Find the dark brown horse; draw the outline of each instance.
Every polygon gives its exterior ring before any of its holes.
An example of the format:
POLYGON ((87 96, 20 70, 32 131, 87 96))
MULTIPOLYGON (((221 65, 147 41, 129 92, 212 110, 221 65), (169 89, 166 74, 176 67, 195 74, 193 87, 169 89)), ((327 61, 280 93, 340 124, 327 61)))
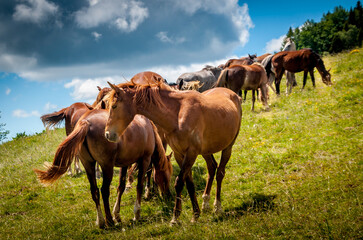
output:
POLYGON ((120 172, 120 182, 118 188, 118 197, 113 212, 115 221, 120 222, 121 220, 119 213, 121 196, 125 188, 125 184, 127 168, 133 163, 138 162, 139 169, 137 191, 137 198, 134 209, 135 220, 140 219, 140 205, 145 173, 152 161, 155 168, 155 179, 162 193, 169 193, 169 183, 172 173, 172 167, 170 162, 167 158, 155 126, 147 119, 140 115, 135 116, 122 136, 118 138, 116 143, 112 143, 106 140, 104 136, 105 126, 109 115, 107 110, 99 109, 87 111, 78 122, 72 133, 60 144, 55 155, 53 163, 46 171, 36 170, 35 171, 40 181, 45 184, 51 184, 63 175, 75 156, 79 154, 80 159, 86 171, 91 188, 92 198, 96 205, 97 213, 97 225, 101 228, 105 227, 105 224, 111 227, 114 223, 110 210, 109 202, 110 186, 112 179, 114 166, 122 168, 120 172), (101 190, 106 218, 106 224, 103 216, 100 205, 100 196, 95 177, 95 165, 96 161, 101 166, 103 173, 103 181, 101 190))
POLYGON ((215 174, 217 181, 217 189, 214 205, 217 212, 221 212, 221 187, 223 178, 225 174, 225 167, 231 155, 232 147, 239 132, 242 114, 241 101, 237 94, 227 88, 214 88, 201 93, 194 91, 175 91, 165 84, 141 85, 136 85, 132 83, 126 83, 118 86, 109 84, 114 90, 110 100, 110 116, 106 126, 105 135, 110 141, 114 141, 123 135, 136 113, 144 115, 164 129, 168 143, 173 150, 175 158, 181 169, 175 183, 176 197, 172 224, 177 223, 181 210, 181 194, 185 181, 194 211, 192 221, 196 221, 200 215, 200 211, 196 196, 191 170, 197 156, 201 154, 207 162, 208 174, 208 181, 203 196, 203 209, 209 209, 210 192, 215 174), (222 151, 219 167, 212 155, 218 151, 222 151))
POLYGON ((294 73, 304 71, 304 76, 302 90, 306 86, 307 74, 310 73, 311 80, 314 87, 315 87, 314 68, 316 67, 320 74, 322 78, 323 83, 327 85, 332 85, 330 72, 325 69, 323 61, 319 55, 310 49, 303 49, 296 51, 286 51, 280 52, 274 55, 271 60, 271 63, 276 75, 275 83, 276 87, 276 93, 280 95, 280 85, 281 79, 285 70, 294 73))
POLYGON ((260 88, 261 90, 261 100, 268 110, 267 95, 267 82, 268 84, 266 72, 263 66, 259 63, 255 63, 251 65, 233 65, 223 71, 220 76, 216 84, 217 87, 224 87, 228 88, 237 93, 241 90, 252 90, 252 106, 251 110, 254 111, 255 95, 255 91, 260 88))
MULTIPOLYGON (((89 110, 93 109, 92 108, 89 104, 81 102, 77 102, 68 107, 64 108, 59 111, 41 116, 41 119, 44 125, 47 129, 55 126, 59 124, 64 120, 65 121, 65 125, 66 135, 68 136, 73 130, 76 124, 82 115, 89 110)), ((76 156, 74 161, 75 169, 75 173, 81 173, 82 171, 79 165, 79 160, 77 156, 76 156)), ((72 169, 71 164, 67 172, 71 175, 72 173, 72 169)), ((100 178, 100 172, 97 166, 97 177, 100 178)))

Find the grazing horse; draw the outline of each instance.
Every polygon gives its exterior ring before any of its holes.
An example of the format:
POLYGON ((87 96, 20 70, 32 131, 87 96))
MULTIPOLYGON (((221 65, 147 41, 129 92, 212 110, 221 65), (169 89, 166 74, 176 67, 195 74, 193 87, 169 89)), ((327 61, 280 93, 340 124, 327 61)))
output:
POLYGON ((188 82, 199 81, 201 86, 198 90, 199 92, 203 92, 212 88, 217 80, 220 74, 223 69, 218 67, 209 66, 207 65, 206 67, 201 70, 196 72, 186 73, 183 74, 179 76, 176 82, 178 86, 179 91, 180 90, 184 89, 182 86, 188 82))
POLYGON ((164 129, 168 143, 174 152, 174 156, 181 169, 175 181, 176 199, 171 224, 176 224, 182 210, 181 195, 185 181, 194 211, 192 221, 196 221, 200 215, 200 211, 196 196, 192 175, 192 167, 200 153, 206 161, 208 170, 208 181, 203 196, 203 209, 209 209, 210 190, 216 173, 217 189, 214 205, 217 212, 221 212, 221 187, 223 178, 225 174, 225 167, 231 155, 233 145, 238 135, 242 118, 241 99, 232 91, 225 88, 214 88, 202 93, 194 91, 175 91, 165 84, 134 85, 133 83, 126 83, 117 86, 109 83, 114 91, 110 98, 110 114, 105 131, 105 135, 108 140, 114 141, 121 136, 136 114, 144 115, 164 129), (212 154, 222 150, 219 167, 212 154))
MULTIPOLYGON (((77 102, 68 107, 64 108, 59 111, 41 116, 41 119, 45 127, 48 129, 55 126, 59 124, 64 120, 65 120, 65 125, 66 135, 68 136, 73 130, 76 124, 82 115, 87 111, 92 109, 92 105, 91 107, 88 103, 77 102)), ((82 171, 79 165, 79 160, 78 156, 76 156, 74 161, 75 169, 76 174, 81 173, 82 171)), ((68 174, 72 175, 72 168, 70 164, 68 171, 68 174)), ((97 169, 97 174, 99 178, 101 175, 98 168, 97 169)))
POLYGON ((251 65, 233 65, 223 71, 220 76, 216 84, 217 87, 224 87, 228 88, 237 93, 241 90, 252 90, 252 106, 251 110, 254 111, 255 95, 255 91, 260 88, 261 90, 261 100, 268 110, 267 95, 267 82, 268 84, 266 72, 263 66, 259 63, 255 63, 251 65))
POLYGON ((315 52, 310 49, 303 49, 296 51, 286 51, 280 52, 274 55, 271 60, 272 67, 276 74, 275 84, 276 88, 276 93, 280 95, 280 84, 282 76, 285 70, 294 73, 304 71, 304 76, 302 90, 305 87, 308 73, 309 71, 312 82, 314 88, 315 86, 314 69, 316 67, 320 74, 322 78, 323 83, 327 85, 331 85, 331 76, 329 72, 331 70, 326 71, 323 61, 319 55, 315 52))
POLYGON ((134 209, 134 220, 140 219, 140 206, 144 180, 146 171, 152 161, 155 168, 155 179, 162 193, 169 194, 169 184, 172 173, 172 165, 165 155, 165 152, 155 126, 147 119, 144 116, 136 115, 122 135, 113 143, 106 140, 104 136, 105 126, 109 115, 107 110, 99 109, 87 111, 78 122, 74 130, 59 146, 56 152, 53 163, 46 171, 34 170, 42 183, 47 184, 52 183, 62 176, 71 163, 74 157, 78 154, 86 171, 90 185, 92 198, 96 205, 97 215, 97 225, 101 228, 114 225, 109 203, 110 186, 113 176, 113 170, 114 166, 121 168, 120 173, 120 182, 117 190, 118 194, 116 203, 113 210, 114 220, 121 223, 121 219, 119 214, 121 197, 125 188, 126 174, 128 166, 138 161, 139 169, 137 191, 137 197, 134 209), (103 173, 103 181, 101 190, 106 218, 105 222, 100 205, 100 195, 95 176, 95 165, 96 161, 101 166, 103 173))

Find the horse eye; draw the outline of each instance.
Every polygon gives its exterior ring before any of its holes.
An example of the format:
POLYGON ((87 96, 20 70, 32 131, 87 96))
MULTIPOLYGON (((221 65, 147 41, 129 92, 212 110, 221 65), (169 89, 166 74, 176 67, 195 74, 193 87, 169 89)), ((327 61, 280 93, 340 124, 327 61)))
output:
POLYGON ((111 107, 114 109, 118 106, 116 104, 111 107))

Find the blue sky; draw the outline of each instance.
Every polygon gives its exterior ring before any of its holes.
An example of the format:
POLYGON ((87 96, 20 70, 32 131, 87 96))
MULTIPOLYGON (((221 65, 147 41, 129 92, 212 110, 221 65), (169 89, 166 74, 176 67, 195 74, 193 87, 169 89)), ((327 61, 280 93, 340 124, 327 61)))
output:
POLYGON ((97 93, 96 85, 105 86, 107 81, 118 83, 130 78, 138 72, 150 70, 157 72, 171 82, 184 72, 200 70, 205 64, 217 65, 231 57, 277 51, 288 28, 301 26, 307 19, 320 20, 323 14, 333 10, 335 6, 340 5, 347 9, 355 6, 357 1, 346 0, 342 1, 329 0, 323 1, 266 1, 208 0, 75 0, 71 1, 53 0, 1 0, 0 5, 0 123, 6 123, 5 129, 10 131, 10 138, 21 132, 33 134, 44 129, 39 117, 43 114, 55 111, 79 101, 91 102, 97 93))

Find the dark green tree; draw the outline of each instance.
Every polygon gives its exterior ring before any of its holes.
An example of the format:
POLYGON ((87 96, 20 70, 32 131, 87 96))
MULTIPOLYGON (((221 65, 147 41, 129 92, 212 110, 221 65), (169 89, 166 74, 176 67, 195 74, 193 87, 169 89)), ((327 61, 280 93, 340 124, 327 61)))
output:
MULTIPOLYGON (((3 123, 0 123, 0 142, 1 142, 6 139, 6 138, 9 133, 9 131, 4 129, 3 127, 7 125, 3 123)), ((1 117, 1 110, 0 112, 0 119, 1 117)))

